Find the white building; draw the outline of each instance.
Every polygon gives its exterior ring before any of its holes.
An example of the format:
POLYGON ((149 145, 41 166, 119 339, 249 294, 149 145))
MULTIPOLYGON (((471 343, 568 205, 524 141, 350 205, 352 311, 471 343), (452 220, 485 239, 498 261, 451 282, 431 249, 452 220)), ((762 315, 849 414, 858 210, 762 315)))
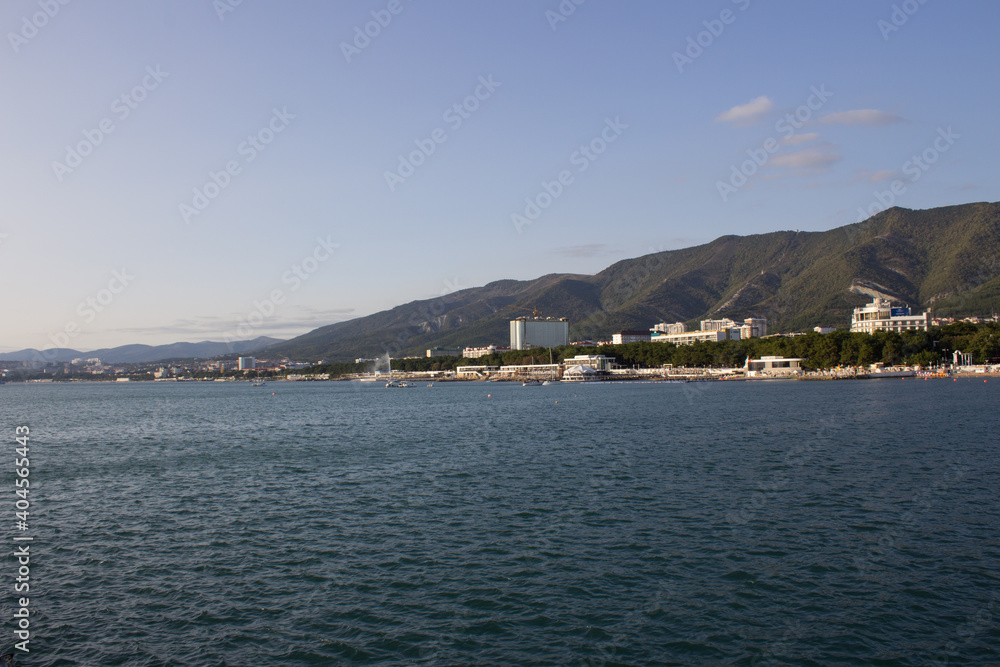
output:
POLYGON ((701 321, 701 331, 717 331, 738 329, 740 333, 739 338, 744 339, 756 337, 762 337, 767 335, 767 322, 765 318, 746 318, 741 324, 729 318, 724 318, 717 320, 705 320, 701 321))
POLYGON ((651 330, 651 332, 658 333, 683 333, 687 331, 687 325, 683 322, 678 322, 671 324, 665 323, 656 324, 651 330))
POLYGON ((242 371, 243 370, 252 370, 256 368, 256 359, 253 357, 239 357, 238 362, 238 369, 242 371))
POLYGON ((569 322, 564 318, 518 318, 510 321, 510 349, 515 350, 521 350, 536 347, 550 348, 569 344, 569 322))
POLYGON ((616 358, 600 355, 578 355, 567 359, 566 358, 565 363, 567 367, 578 366, 585 366, 598 371, 610 371, 616 362, 616 358))
POLYGON ((786 358, 778 356, 762 356, 760 359, 748 360, 746 366, 748 376, 796 376, 802 374, 801 364, 802 358, 786 358))
POLYGON ((735 321, 727 318, 716 320, 702 320, 700 324, 701 326, 701 331, 716 331, 732 329, 737 326, 735 321))
POLYGON ((601 355, 579 355, 566 360, 566 367, 562 377, 563 382, 575 382, 598 381, 611 377, 611 371, 615 364, 615 358, 601 355))
POLYGON ((612 344, 617 345, 639 342, 650 342, 651 338, 651 335, 649 331, 636 330, 624 330, 612 335, 612 344))
POLYGON ((739 329, 725 329, 727 330, 705 331, 697 331, 669 334, 654 334, 651 338, 652 342, 672 343, 676 345, 689 345, 699 342, 717 342, 727 340, 740 340, 740 333, 739 329))
POLYGON ((459 377, 484 377, 499 370, 500 366, 493 366, 479 365, 477 366, 460 366, 456 368, 456 375, 459 377))
POLYGON ((910 330, 927 330, 931 325, 930 313, 926 311, 921 315, 912 315, 909 307, 893 307, 889 300, 875 297, 870 305, 853 309, 851 332, 866 333, 870 334, 880 331, 893 331, 898 332, 910 330))
POLYGON ((759 337, 767 336, 767 320, 764 318, 746 318, 741 325, 737 325, 741 332, 741 339, 759 337))
POLYGON ((469 347, 462 349, 462 357, 473 359, 494 354, 497 354, 510 351, 511 347, 503 346, 489 345, 491 346, 473 348, 469 347))
POLYGON ((837 329, 834 327, 818 326, 814 328, 814 332, 822 334, 828 334, 833 332, 837 329))

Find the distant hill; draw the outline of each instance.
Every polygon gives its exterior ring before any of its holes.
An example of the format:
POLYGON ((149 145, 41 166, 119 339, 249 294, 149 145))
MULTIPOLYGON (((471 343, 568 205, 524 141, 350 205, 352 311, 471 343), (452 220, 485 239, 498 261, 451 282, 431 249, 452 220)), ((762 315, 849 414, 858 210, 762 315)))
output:
POLYGON ((0 354, 0 361, 39 361, 68 362, 77 358, 98 358, 107 363, 134 363, 153 362, 168 359, 207 358, 229 354, 243 354, 260 350, 270 345, 282 342, 279 338, 259 337, 254 339, 229 343, 206 341, 195 343, 184 342, 158 346, 140 345, 128 345, 85 352, 63 348, 53 348, 42 351, 30 349, 0 354))
POLYGON ((697 327, 698 319, 767 317, 770 331, 806 330, 818 325, 848 328, 852 309, 877 294, 919 309, 932 307, 936 315, 986 314, 1000 306, 1000 203, 978 203, 925 210, 891 208, 865 221, 823 232, 782 231, 750 236, 725 236, 697 247, 661 252, 618 262, 595 275, 550 274, 531 281, 502 280, 435 299, 416 301, 365 317, 326 326, 268 348, 267 353, 305 359, 343 360, 389 352, 397 356, 422 353, 426 348, 507 343, 510 318, 527 313, 512 307, 537 308, 546 316, 569 318, 572 339, 605 337, 622 328, 647 329, 657 322, 685 321, 697 327))

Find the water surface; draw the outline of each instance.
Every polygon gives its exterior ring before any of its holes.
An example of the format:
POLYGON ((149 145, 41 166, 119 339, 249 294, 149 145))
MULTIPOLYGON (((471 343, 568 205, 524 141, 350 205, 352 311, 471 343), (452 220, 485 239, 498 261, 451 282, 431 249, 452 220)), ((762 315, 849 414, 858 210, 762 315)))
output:
MULTIPOLYGON (((0 421, 10 447, 6 486, 13 500, 13 427, 31 426, 32 643, 23 665, 169 665, 506 664, 941 665, 1000 663, 999 381, 877 381, 571 385, 536 387, 491 383, 457 383, 397 390, 361 383, 273 383, 263 388, 223 383, 11 385, 0 386, 0 421)), ((2 648, 14 643, 9 624, 2 648)))

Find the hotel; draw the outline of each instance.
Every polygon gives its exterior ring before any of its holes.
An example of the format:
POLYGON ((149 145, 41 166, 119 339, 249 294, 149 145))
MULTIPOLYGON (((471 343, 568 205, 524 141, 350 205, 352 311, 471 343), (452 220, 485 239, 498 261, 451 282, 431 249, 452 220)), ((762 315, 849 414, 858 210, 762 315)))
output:
POLYGON ((852 317, 851 332, 872 334, 878 331, 892 331, 899 332, 911 330, 919 330, 926 331, 931 324, 931 317, 929 311, 925 311, 922 315, 912 315, 909 307, 893 307, 889 300, 877 297, 869 305, 854 309, 852 317))
POLYGON ((569 344, 569 321, 564 318, 518 318, 510 321, 510 349, 515 350, 522 350, 534 347, 552 348, 569 344))

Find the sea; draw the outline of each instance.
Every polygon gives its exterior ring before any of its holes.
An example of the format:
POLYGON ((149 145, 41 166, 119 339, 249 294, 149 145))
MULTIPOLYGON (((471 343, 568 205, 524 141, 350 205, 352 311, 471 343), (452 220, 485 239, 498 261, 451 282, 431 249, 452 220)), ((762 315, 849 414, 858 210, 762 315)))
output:
POLYGON ((360 382, 184 383, 10 383, 0 387, 0 494, 0 534, 9 555, 0 560, 0 652, 15 651, 22 666, 589 665, 1000 665, 1000 378, 906 380, 583 384, 439 383, 397 390, 360 382), (16 428, 28 427, 27 452, 17 453, 16 428), (29 493, 16 494, 18 479, 30 480, 29 493), (14 592, 19 577, 31 590, 14 592))

